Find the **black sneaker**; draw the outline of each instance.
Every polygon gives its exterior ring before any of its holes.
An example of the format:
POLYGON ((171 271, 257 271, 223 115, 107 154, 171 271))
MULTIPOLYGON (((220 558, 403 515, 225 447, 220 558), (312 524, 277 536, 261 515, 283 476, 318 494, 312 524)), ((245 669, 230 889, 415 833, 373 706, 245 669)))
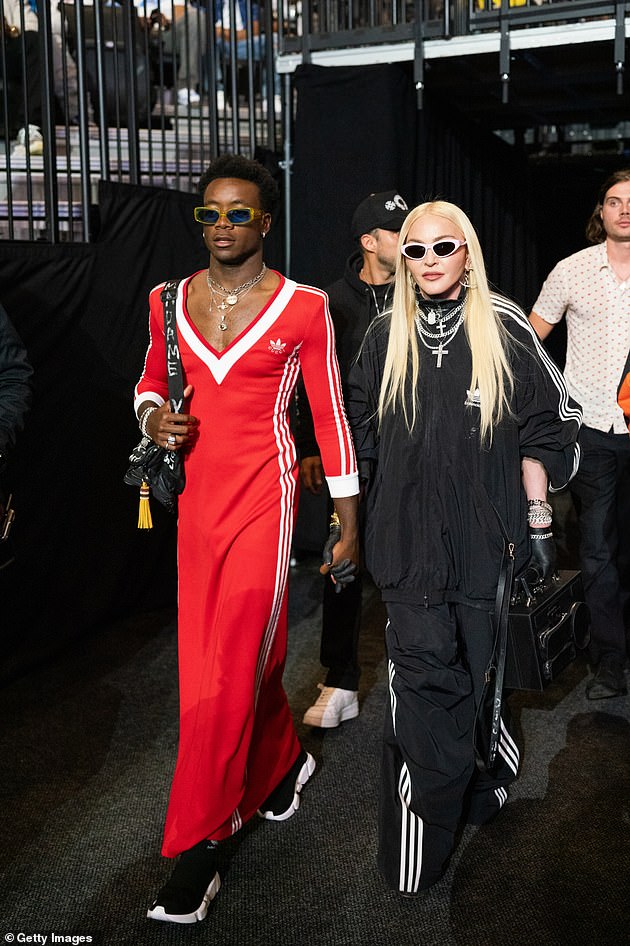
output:
POLYGON ((208 906, 220 889, 220 879, 217 869, 218 855, 216 842, 204 840, 192 848, 182 853, 167 884, 162 888, 147 913, 147 917, 157 920, 184 924, 188 924, 203 920, 207 914, 208 906))
POLYGON ((624 660, 614 655, 607 654, 603 656, 593 678, 589 682, 586 687, 586 697, 591 700, 609 698, 627 694, 627 686, 624 671, 624 660))
POLYGON ((270 795, 258 811, 259 816, 265 819, 279 821, 287 820, 298 810, 300 803, 299 793, 314 772, 316 764, 312 755, 303 749, 288 773, 270 795))

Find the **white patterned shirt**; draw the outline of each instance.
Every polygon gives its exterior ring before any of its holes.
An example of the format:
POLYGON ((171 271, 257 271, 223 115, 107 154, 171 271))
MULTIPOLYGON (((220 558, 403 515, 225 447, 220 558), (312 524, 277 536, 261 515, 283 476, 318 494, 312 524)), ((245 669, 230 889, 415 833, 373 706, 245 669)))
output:
POLYGON ((567 354, 564 374, 570 394, 583 407, 584 425, 603 431, 628 434, 623 414, 617 403, 617 389, 630 347, 630 279, 619 283, 608 260, 605 242, 582 250, 560 261, 548 276, 533 309, 536 315, 554 326, 566 315, 567 327, 567 354))

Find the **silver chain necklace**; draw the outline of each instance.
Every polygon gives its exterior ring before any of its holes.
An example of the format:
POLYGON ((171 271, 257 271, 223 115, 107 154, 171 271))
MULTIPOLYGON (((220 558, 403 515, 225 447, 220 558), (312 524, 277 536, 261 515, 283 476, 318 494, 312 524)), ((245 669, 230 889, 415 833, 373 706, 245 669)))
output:
MULTIPOLYGON (((422 311, 416 302, 416 313, 414 319, 419 336, 424 346, 436 356, 436 367, 441 369, 443 356, 448 355, 448 349, 443 346, 453 339, 463 322, 465 299, 445 317, 439 319, 437 323, 439 331, 435 333, 429 332, 424 325, 422 311), (445 323, 454 319, 455 315, 459 317, 445 329, 445 323), (439 341, 437 347, 431 343, 435 340, 439 341)), ((435 324, 435 314, 432 309, 427 320, 431 324, 435 324)))
MULTIPOLYGON (((435 325, 442 326, 459 315, 465 303, 464 299, 446 313, 442 313, 439 307, 436 309, 430 308, 426 314, 422 307, 416 301, 416 314, 425 322, 429 325, 435 325)), ((440 335, 444 333, 440 330, 440 335)))
POLYGON ((210 295, 209 313, 211 314, 215 306, 222 313, 219 325, 220 330, 225 332, 228 328, 225 313, 231 314, 232 310, 242 297, 261 281, 265 274, 267 268, 264 262, 260 271, 256 276, 244 283, 232 289, 224 287, 207 272, 207 283, 210 295), (216 301, 218 296, 220 302, 216 301))
POLYGON ((375 308, 378 316, 381 316, 387 309, 387 305, 390 292, 391 288, 392 288, 391 284, 388 284, 384 294, 383 305, 381 310, 378 304, 377 295, 373 285, 368 283, 367 285, 371 292, 373 299, 375 308))

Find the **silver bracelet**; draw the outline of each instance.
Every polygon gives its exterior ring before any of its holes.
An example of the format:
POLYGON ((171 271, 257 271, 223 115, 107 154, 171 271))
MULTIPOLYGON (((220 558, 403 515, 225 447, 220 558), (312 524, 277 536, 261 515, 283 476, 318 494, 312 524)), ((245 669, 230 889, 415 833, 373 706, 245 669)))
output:
POLYGON ((148 419, 151 414, 158 409, 157 406, 150 406, 144 410, 139 420, 139 426, 143 437, 149 437, 149 435, 146 428, 148 419))
POLYGON ((533 512, 528 513, 528 524, 531 526, 541 525, 539 526, 551 525, 552 521, 552 517, 549 513, 540 511, 539 513, 533 512))
POLYGON ((553 510, 550 504, 544 500, 540 499, 529 499, 528 502, 528 510, 531 510, 533 508, 541 508, 547 511, 551 515, 553 510))
POLYGON ((550 531, 544 534, 530 533, 530 539, 535 541, 540 540, 548 539, 553 537, 553 533, 550 531))

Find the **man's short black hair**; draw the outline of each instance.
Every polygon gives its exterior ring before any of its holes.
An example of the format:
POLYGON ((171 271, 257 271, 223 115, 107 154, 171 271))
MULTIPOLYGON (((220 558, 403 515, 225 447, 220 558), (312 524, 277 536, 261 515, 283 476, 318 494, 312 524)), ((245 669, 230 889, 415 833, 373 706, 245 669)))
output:
POLYGON ((224 178, 233 178, 249 181, 257 185, 260 193, 260 209, 265 212, 273 214, 279 200, 279 189, 276 182, 268 170, 256 160, 246 158, 241 155, 226 154, 219 157, 209 166, 199 180, 199 189, 202 199, 208 184, 217 179, 224 178))

